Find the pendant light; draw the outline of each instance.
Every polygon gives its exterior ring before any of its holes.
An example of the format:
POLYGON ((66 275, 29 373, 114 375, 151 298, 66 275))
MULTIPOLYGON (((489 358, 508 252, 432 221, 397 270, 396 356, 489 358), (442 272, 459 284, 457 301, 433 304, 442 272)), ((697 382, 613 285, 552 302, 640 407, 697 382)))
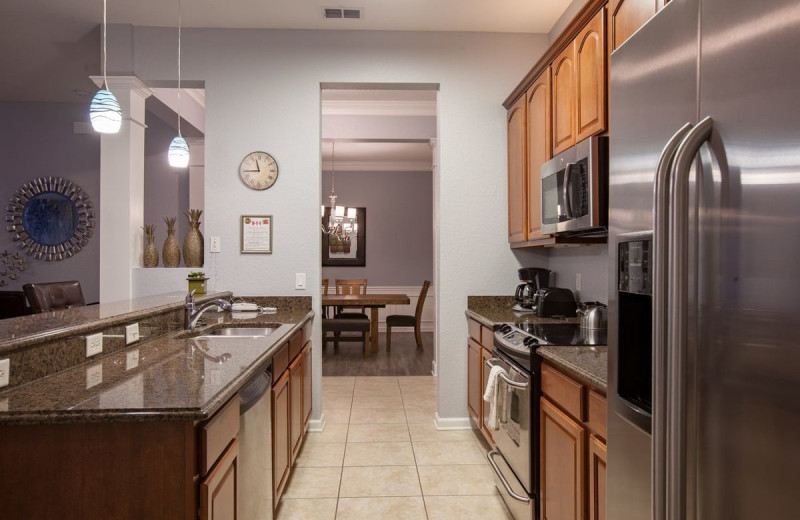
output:
POLYGON ((107 87, 106 69, 107 55, 107 39, 106 35, 107 29, 107 9, 106 0, 103 0, 103 84, 101 89, 95 94, 90 105, 89 115, 92 126, 95 131, 102 133, 117 133, 120 129, 122 117, 122 113, 120 105, 113 93, 107 87))
MULTIPOLYGON (((348 208, 336 205, 337 196, 335 193, 335 142, 332 141, 332 151, 331 192, 329 196, 330 204, 330 211, 327 226, 321 226, 322 233, 335 237, 340 240, 349 242, 353 235, 357 235, 358 227, 356 208, 348 208)), ((322 217, 324 217, 325 207, 322 205, 321 210, 322 217)))
POLYGON ((190 157, 188 144, 181 134, 181 119, 180 112, 181 90, 181 0, 178 0, 178 83, 177 102, 178 108, 177 112, 178 116, 178 136, 173 139, 169 146, 168 156, 169 164, 174 167, 179 168, 184 168, 188 166, 190 157))

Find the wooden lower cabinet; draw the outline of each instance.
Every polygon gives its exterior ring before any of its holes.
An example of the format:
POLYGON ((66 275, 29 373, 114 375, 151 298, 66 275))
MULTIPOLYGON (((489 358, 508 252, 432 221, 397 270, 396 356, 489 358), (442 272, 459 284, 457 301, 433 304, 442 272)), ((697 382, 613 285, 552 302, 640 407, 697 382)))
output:
MULTIPOLYGON (((294 353, 294 358, 289 358, 288 366, 280 373, 275 371, 272 392, 272 431, 273 453, 273 507, 277 509, 282 494, 291 476, 292 467, 301 449, 310 417, 312 404, 311 341, 306 341, 301 349, 296 346, 302 332, 299 332, 288 341, 289 351, 294 353)), ((273 370, 276 365, 273 360, 273 370)))
POLYGON ((481 347, 481 361, 480 365, 481 371, 481 385, 479 390, 480 394, 482 409, 480 425, 480 428, 484 436, 490 444, 493 444, 493 438, 491 433, 487 426, 489 418, 490 408, 489 404, 483 401, 482 398, 484 392, 487 385, 489 374, 491 369, 486 365, 486 361, 492 357, 491 353, 488 349, 481 347))
POLYGON ((590 434, 588 445, 588 520, 606 520, 606 445, 598 438, 590 434))
POLYGON ((200 520, 237 520, 237 510, 236 508, 238 483, 237 478, 238 450, 238 440, 234 439, 200 485, 200 520))
POLYGON ((289 476, 291 456, 289 406, 289 372, 285 371, 281 377, 274 384, 272 390, 272 436, 273 448, 272 453, 273 475, 273 503, 276 508, 289 476))
POLYGON ((291 462, 294 463, 300 448, 304 429, 303 402, 303 395, 304 363, 304 359, 302 355, 298 355, 296 359, 290 364, 289 371, 289 377, 290 427, 291 449, 291 462))
POLYGON ((481 346, 470 339, 468 343, 468 397, 467 401, 469 413, 479 426, 481 423, 481 407, 482 393, 480 389, 481 379, 481 371, 480 367, 481 359, 481 346))
POLYGON ((581 424, 575 421, 543 397, 541 401, 540 469, 541 491, 540 503, 542 520, 581 520, 585 517, 583 508, 585 462, 584 450, 586 430, 581 424))

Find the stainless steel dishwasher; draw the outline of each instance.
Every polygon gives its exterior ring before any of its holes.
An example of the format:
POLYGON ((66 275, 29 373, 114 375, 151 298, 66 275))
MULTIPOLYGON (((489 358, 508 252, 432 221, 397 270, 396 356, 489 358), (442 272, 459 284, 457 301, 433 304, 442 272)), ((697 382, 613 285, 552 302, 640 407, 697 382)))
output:
POLYGON ((272 519, 273 506, 272 502, 271 405, 271 378, 268 368, 258 374, 239 391, 240 401, 239 459, 237 467, 238 490, 237 497, 237 517, 241 520, 267 520, 272 519))

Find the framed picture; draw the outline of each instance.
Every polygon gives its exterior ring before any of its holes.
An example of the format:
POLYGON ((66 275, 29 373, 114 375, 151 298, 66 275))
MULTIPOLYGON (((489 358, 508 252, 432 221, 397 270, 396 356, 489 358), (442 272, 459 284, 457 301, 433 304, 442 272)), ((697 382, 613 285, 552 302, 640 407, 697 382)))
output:
MULTIPOLYGON (((347 240, 342 240, 332 235, 322 233, 322 266, 366 266, 366 208, 356 208, 358 227, 357 232, 347 240)), ((322 224, 323 228, 327 226, 330 211, 330 207, 325 207, 325 212, 322 218, 322 224)))
POLYGON ((244 254, 272 254, 272 237, 273 219, 272 215, 242 215, 240 218, 240 252, 244 254))

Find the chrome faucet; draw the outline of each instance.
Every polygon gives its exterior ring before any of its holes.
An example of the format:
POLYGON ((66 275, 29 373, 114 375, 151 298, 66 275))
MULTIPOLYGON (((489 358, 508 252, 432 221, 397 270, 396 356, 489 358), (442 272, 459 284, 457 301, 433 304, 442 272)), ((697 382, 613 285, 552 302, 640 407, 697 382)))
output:
POLYGON ((215 299, 205 302, 198 307, 196 307, 194 300, 194 293, 196 288, 188 293, 185 299, 184 326, 184 330, 193 330, 202 314, 211 307, 216 306, 220 307, 225 310, 231 310, 231 304, 227 301, 220 299, 215 299))

